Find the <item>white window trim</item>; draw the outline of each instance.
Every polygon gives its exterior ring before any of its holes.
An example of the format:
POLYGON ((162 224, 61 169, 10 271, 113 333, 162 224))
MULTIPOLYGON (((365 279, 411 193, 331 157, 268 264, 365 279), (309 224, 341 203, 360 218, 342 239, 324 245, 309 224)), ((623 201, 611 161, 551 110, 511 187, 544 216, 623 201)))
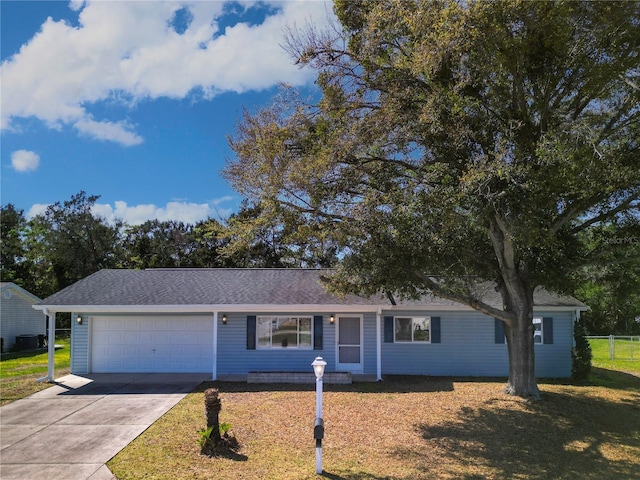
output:
POLYGON ((544 321, 543 317, 533 317, 532 322, 534 327, 533 328, 534 345, 540 345, 544 344, 544 321), (536 323, 540 325, 540 329, 539 331, 535 329, 535 328, 536 323), (540 340, 540 342, 535 342, 536 336, 539 336, 540 340))
POLYGON ((427 316, 415 317, 403 315, 401 316, 393 316, 393 327, 394 343, 405 344, 431 344, 432 334, 432 329, 431 316, 427 316), (398 340, 396 336, 396 320, 399 319, 407 319, 407 318, 411 319, 411 340, 398 340), (416 321, 419 321, 427 319, 429 323, 429 341, 421 340, 413 340, 415 330, 414 326, 416 321))
POLYGON ((256 349, 263 350, 313 350, 314 346, 314 333, 313 316, 301 315, 265 315, 256 317, 256 349), (273 344, 273 337, 272 322, 270 324, 269 337, 269 345, 260 345, 260 319, 270 319, 271 322, 275 319, 297 319, 297 345, 293 346, 285 346, 273 344), (310 337, 310 344, 307 346, 300 346, 300 319, 309 319, 310 327, 309 333, 310 337))

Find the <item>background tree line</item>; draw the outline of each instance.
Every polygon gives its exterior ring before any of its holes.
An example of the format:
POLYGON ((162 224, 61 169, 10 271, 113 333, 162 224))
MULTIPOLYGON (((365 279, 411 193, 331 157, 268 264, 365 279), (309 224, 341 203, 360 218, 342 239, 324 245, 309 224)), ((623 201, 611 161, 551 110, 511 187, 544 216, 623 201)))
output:
MULTIPOLYGON (((68 200, 50 205, 45 212, 29 220, 11 204, 2 205, 0 212, 1 218, 0 276, 2 281, 13 282, 43 298, 101 269, 108 268, 240 268, 251 267, 274 268, 299 267, 322 268, 335 266, 337 247, 326 241, 304 242, 306 227, 292 216, 282 225, 255 222, 261 218, 261 209, 244 202, 237 213, 222 221, 211 218, 192 224, 176 221, 149 220, 139 225, 127 225, 121 221, 111 223, 91 211, 99 196, 79 192, 68 200), (240 232, 244 232, 244 238, 239 238, 240 232)), ((575 296, 589 305, 592 309, 583 315, 589 334, 640 334, 640 323, 634 320, 640 313, 640 273, 632 262, 625 264, 616 262, 608 266, 590 267, 579 272, 575 296)))
POLYGON ((231 233, 229 227, 234 224, 234 231, 242 231, 242 224, 259 216, 259 209, 243 203, 237 213, 222 221, 211 218, 192 224, 176 221, 149 220, 139 225, 128 225, 119 220, 112 223, 93 213, 92 208, 100 197, 80 191, 69 200, 52 204, 41 214, 29 219, 12 204, 1 205, 1 256, 0 273, 2 281, 13 282, 43 298, 101 269, 112 268, 144 269, 148 268, 283 267, 331 267, 335 259, 327 249, 308 244, 301 246, 285 245, 281 240, 286 230, 292 231, 295 227, 293 221, 287 225, 263 225, 244 232, 245 240, 232 242, 237 233, 231 233))

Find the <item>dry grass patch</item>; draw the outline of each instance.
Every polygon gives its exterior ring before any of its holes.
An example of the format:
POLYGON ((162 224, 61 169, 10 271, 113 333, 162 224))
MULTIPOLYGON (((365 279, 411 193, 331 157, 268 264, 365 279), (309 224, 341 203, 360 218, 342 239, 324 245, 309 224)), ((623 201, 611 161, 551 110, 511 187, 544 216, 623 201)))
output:
MULTIPOLYGON (((549 478, 614 479, 634 479, 640 469, 640 378, 618 375, 616 388, 542 383, 544 400, 531 402, 501 394, 503 383, 422 377, 390 378, 381 383, 344 386, 326 385, 324 399, 325 437, 324 444, 324 476, 333 479, 503 479, 545 479, 549 478)), ((255 385, 213 382, 205 384, 188 396, 107 464, 118 479, 302 479, 315 477, 315 453, 312 430, 315 413, 314 385, 255 385), (221 422, 231 422, 233 432, 242 445, 240 452, 211 459, 200 454, 197 431, 205 425, 203 390, 213 385, 219 389, 222 402, 221 422)))

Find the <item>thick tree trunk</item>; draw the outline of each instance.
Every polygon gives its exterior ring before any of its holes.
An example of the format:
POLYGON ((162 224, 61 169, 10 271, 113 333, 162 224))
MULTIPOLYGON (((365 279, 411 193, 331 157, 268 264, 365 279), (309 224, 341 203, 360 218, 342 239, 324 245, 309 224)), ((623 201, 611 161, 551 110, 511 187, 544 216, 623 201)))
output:
POLYGON ((506 393, 526 398, 531 398, 540 399, 540 392, 537 385, 535 370, 535 357, 533 331, 532 316, 532 310, 529 312, 521 312, 517 319, 510 326, 505 324, 505 332, 507 343, 509 359, 509 376, 507 385, 505 389, 506 393))
POLYGON ((506 393, 522 397, 540 399, 540 394, 535 377, 535 358, 533 328, 533 289, 527 281, 526 269, 518 261, 512 234, 507 227, 507 222, 497 216, 489 231, 489 236, 493 244, 500 269, 501 280, 499 287, 503 300, 505 331, 508 349, 509 361, 509 377, 506 389, 506 393))

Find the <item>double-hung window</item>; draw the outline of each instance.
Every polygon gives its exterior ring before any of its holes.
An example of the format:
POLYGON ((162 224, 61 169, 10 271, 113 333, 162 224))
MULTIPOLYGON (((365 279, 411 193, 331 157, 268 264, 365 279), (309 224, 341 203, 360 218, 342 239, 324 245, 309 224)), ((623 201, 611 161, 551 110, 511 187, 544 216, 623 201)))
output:
POLYGON ((543 318, 539 317, 533 317, 534 337, 534 344, 540 344, 544 343, 543 320, 543 318))
MULTIPOLYGON (((553 317, 534 317, 532 321, 533 327, 533 336, 534 344, 554 344, 554 339, 553 331, 554 329, 554 321, 553 317)), ((506 343, 506 338, 504 330, 504 325, 502 321, 496 318, 494 319, 495 325, 494 329, 495 335, 495 344, 502 344, 506 343)))
POLYGON ((300 316, 291 317, 275 316, 262 316, 257 318, 257 347, 260 349, 276 349, 289 348, 312 349, 312 317, 300 316))
POLYGON ((399 343, 404 342, 416 342, 431 343, 431 317, 394 317, 394 341, 399 343))

